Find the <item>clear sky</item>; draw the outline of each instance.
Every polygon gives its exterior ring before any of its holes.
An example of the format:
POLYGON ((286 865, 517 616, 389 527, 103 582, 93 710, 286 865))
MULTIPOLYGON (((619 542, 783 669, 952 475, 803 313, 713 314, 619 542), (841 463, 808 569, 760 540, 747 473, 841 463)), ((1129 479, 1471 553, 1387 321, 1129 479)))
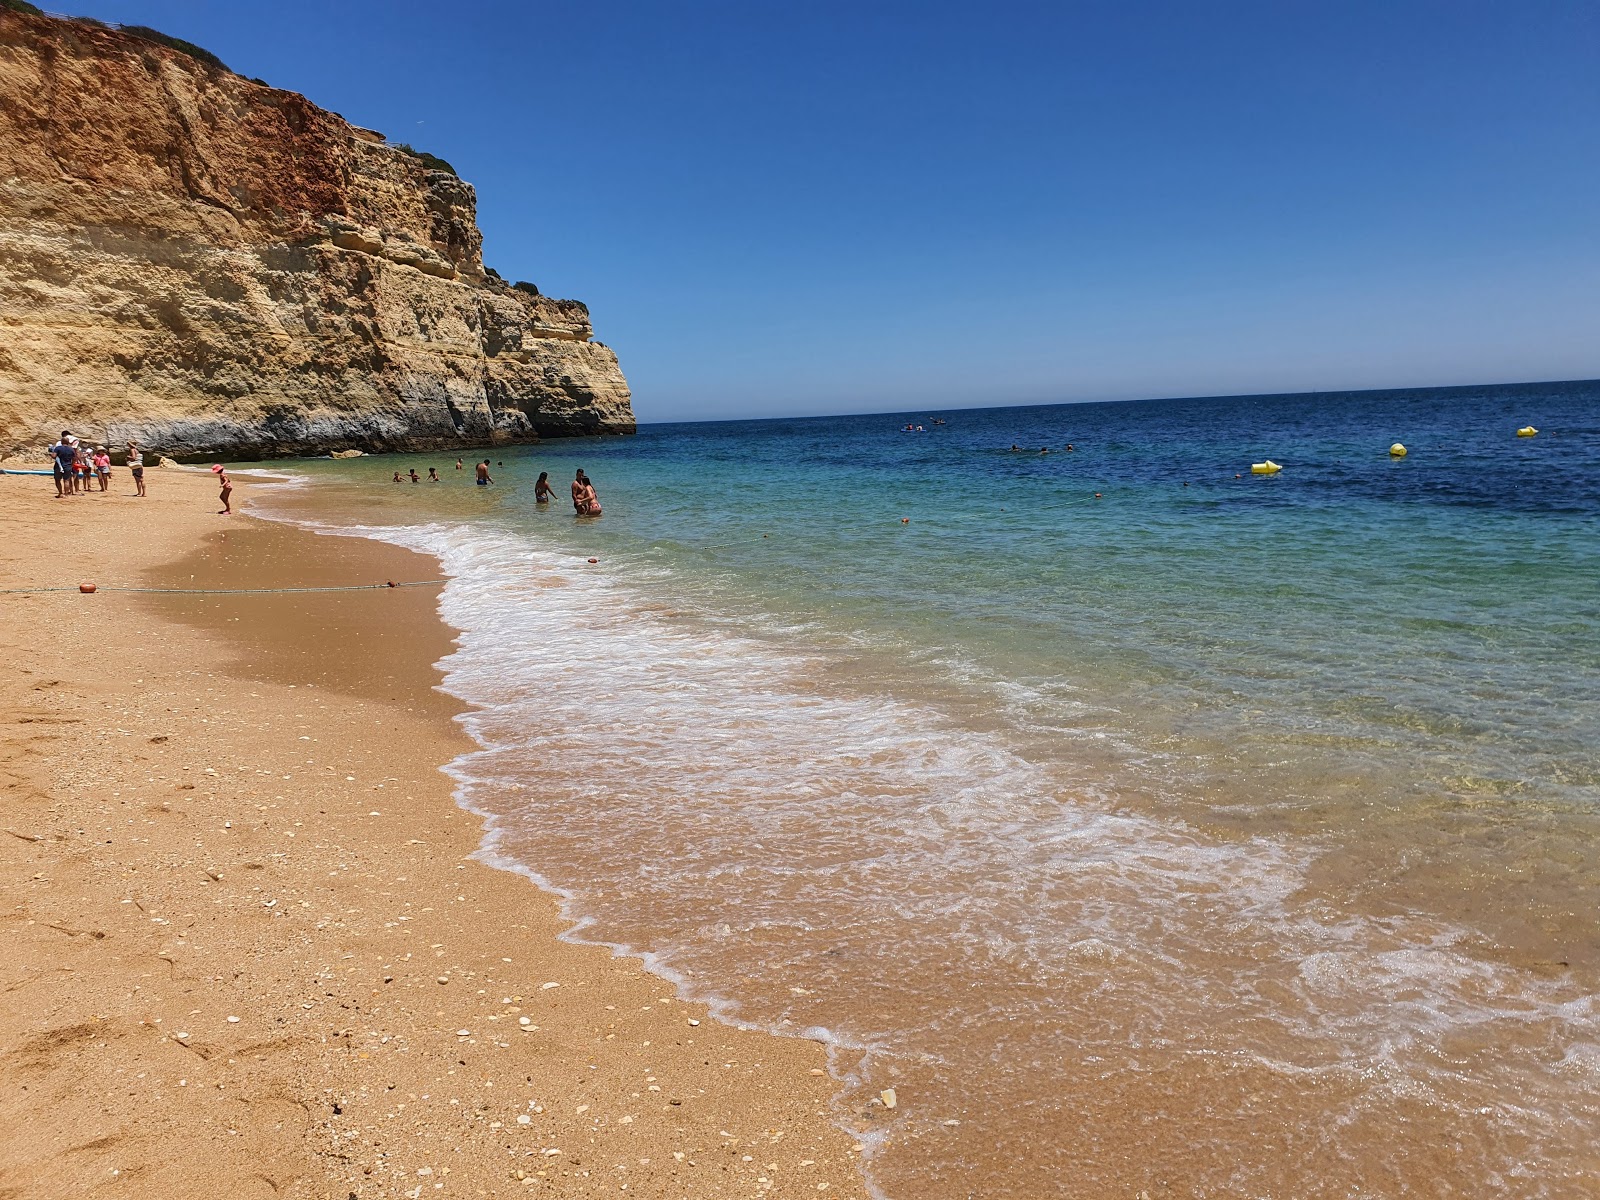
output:
POLYGON ((46 7, 155 27, 205 46, 232 66, 447 159, 478 188, 486 261, 502 274, 590 304, 599 337, 619 351, 642 421, 1600 376, 1600 7, 1593 0, 1300 2, 778 2, 455 0, 60 0, 46 7))

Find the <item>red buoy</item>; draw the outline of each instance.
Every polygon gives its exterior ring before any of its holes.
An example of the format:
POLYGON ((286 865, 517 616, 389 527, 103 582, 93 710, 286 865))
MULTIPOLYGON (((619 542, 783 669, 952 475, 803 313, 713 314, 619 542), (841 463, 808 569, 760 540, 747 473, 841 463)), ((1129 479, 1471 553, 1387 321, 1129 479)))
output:
POLYGON ((81 582, 79 586, 80 593, 89 594, 95 593, 98 590, 96 584, 92 582, 81 582))

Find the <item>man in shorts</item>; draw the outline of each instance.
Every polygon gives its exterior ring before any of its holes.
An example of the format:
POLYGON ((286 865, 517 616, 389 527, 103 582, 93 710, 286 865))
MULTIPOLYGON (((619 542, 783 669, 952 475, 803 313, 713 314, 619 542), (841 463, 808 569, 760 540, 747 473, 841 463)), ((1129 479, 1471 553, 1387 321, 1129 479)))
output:
POLYGON ((142 453, 136 442, 130 440, 127 444, 127 463, 134 483, 136 487, 136 495, 143 498, 146 494, 143 459, 142 453))
POLYGON ((77 460, 77 447, 76 440, 68 430, 63 430, 59 441, 48 448, 52 460, 57 499, 61 498, 73 490, 75 465, 77 460))

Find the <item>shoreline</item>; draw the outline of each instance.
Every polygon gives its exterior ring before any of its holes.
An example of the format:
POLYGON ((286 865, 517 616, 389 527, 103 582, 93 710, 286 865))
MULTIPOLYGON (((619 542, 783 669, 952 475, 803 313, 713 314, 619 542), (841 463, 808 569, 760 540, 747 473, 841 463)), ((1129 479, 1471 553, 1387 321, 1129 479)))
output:
MULTIPOLYGON (((291 596, 134 597, 121 593, 8 596, 6 892, 15 952, 0 978, 9 998, 0 1043, 7 1081, 0 1112, 14 1132, 0 1156, 0 1184, 24 1197, 69 1196, 109 1182, 125 1195, 811 1195, 866 1196, 857 1143, 831 1121, 836 1091, 821 1043, 724 1026, 633 959, 569 939, 557 897, 481 860, 482 819, 458 806, 443 767, 471 744, 452 719, 462 706, 439 691, 436 663, 453 643, 430 588, 291 596)), ((209 477, 155 469, 148 500, 133 501, 120 471, 109 495, 56 501, 31 478, 8 479, 0 490, 10 541, 6 587, 71 583, 245 588, 439 578, 434 560, 381 542, 212 513, 209 477)))

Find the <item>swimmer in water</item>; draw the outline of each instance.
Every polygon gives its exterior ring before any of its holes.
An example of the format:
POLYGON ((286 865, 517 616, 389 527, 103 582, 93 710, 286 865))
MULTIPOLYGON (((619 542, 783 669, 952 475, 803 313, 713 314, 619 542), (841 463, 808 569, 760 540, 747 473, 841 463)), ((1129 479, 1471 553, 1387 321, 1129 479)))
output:
POLYGON ((393 475, 393 483, 398 484, 403 482, 400 472, 396 470, 393 475))
POLYGON ((414 484, 418 483, 421 481, 415 469, 413 468, 409 470, 409 480, 414 484))
POLYGON ((428 480, 434 482, 439 482, 440 478, 437 474, 437 470, 433 467, 428 467, 428 480))
POLYGON ((463 470, 463 460, 459 458, 458 459, 455 465, 456 470, 463 470))
POLYGON ((547 470, 539 473, 535 488, 535 502, 541 504, 550 502, 555 494, 553 488, 549 483, 547 470))

